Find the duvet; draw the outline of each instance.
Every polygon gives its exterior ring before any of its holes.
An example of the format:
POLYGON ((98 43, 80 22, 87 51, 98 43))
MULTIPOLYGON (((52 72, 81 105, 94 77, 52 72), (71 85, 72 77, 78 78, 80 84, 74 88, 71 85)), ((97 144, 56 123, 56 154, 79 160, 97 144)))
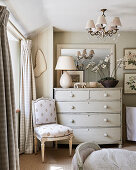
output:
POLYGON ((132 151, 129 151, 121 149, 103 149, 101 150, 95 151, 90 154, 85 161, 83 166, 83 170, 136 170, 136 152, 132 151))
POLYGON ((76 149, 76 151, 72 161, 72 170, 136 170, 136 152, 134 151, 130 151, 122 149, 101 149, 97 144, 91 143, 81 143, 76 149))

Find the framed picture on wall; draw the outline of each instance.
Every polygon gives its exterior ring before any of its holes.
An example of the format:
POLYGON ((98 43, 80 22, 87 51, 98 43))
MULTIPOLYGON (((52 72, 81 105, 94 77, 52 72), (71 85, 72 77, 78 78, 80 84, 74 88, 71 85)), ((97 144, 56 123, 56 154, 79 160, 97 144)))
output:
POLYGON ((127 94, 136 94, 136 73, 124 73, 124 93, 127 94))
POLYGON ((67 71, 69 74, 71 76, 73 85, 75 84, 73 83, 79 82, 83 82, 83 71, 67 71))
POLYGON ((125 57, 124 65, 124 69, 127 70, 136 70, 136 48, 125 48, 124 51, 124 59, 125 57))

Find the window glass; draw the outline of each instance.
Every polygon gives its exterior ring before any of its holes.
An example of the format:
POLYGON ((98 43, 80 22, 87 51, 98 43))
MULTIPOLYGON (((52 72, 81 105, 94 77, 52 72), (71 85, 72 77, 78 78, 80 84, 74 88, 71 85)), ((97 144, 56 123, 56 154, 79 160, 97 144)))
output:
POLYGON ((14 83, 15 99, 15 104, 17 110, 19 107, 19 102, 20 86, 20 53, 21 49, 20 40, 15 37, 14 35, 9 32, 8 31, 8 35, 9 45, 10 50, 12 65, 13 75, 14 83))

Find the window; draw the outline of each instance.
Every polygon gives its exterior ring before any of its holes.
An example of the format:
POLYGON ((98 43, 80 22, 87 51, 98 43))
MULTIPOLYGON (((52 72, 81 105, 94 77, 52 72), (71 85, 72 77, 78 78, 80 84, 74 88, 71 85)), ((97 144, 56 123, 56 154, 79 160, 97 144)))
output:
MULTIPOLYGON (((8 35, 9 45, 10 50, 12 65, 13 75, 14 85, 15 101, 15 109, 19 109, 20 97, 20 57, 21 47, 21 43, 20 39, 16 38, 14 35, 9 32, 8 31, 8 35)), ((19 135, 19 114, 16 114, 17 122, 17 131, 19 135)))
POLYGON ((13 74, 14 84, 15 101, 16 110, 18 107, 19 109, 19 101, 20 85, 20 53, 21 49, 20 40, 15 37, 14 35, 9 32, 8 33, 9 45, 11 57, 12 65, 13 74))

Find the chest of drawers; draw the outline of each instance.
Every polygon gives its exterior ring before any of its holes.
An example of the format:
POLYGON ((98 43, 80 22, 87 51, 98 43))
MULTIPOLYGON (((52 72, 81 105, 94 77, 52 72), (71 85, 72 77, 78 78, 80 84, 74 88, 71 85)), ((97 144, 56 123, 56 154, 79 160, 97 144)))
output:
POLYGON ((54 97, 56 101, 57 115, 58 119, 58 123, 68 126, 72 128, 74 132, 74 136, 73 143, 78 144, 82 142, 94 142, 100 144, 117 144, 121 145, 122 143, 122 89, 120 88, 92 88, 78 89, 70 88, 66 89, 60 88, 55 88, 54 91, 54 97))

